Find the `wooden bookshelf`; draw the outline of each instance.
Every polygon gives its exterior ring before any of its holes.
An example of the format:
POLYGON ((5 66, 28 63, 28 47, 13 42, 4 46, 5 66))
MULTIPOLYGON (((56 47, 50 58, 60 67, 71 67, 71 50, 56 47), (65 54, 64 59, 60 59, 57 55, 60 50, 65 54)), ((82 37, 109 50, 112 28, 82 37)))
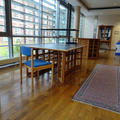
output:
POLYGON ((98 58, 99 56, 100 41, 100 39, 88 38, 87 38, 78 38, 76 39, 79 45, 80 43, 83 47, 84 45, 83 50, 83 58, 98 58))
POLYGON ((111 49, 111 44, 112 36, 113 26, 100 25, 99 27, 98 25, 98 39, 100 39, 100 44, 104 44, 103 43, 108 45, 109 49, 111 49))

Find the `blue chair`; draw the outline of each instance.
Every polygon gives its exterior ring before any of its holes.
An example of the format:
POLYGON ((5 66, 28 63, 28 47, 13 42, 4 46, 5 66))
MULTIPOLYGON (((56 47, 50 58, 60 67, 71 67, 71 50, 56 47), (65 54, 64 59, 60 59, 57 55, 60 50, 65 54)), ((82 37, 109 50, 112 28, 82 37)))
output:
POLYGON ((38 59, 34 59, 33 50, 33 48, 31 48, 24 46, 20 46, 20 75, 21 85, 22 83, 22 66, 24 65, 27 69, 27 75, 28 73, 28 69, 31 69, 31 73, 32 85, 32 90, 34 88, 34 84, 33 77, 34 72, 37 71, 37 75, 39 78, 39 71, 42 70, 51 68, 52 70, 51 81, 51 85, 53 85, 53 73, 54 69, 53 71, 54 68, 52 63, 42 60, 38 59), (22 55, 28 56, 27 57, 26 61, 22 63, 22 55), (31 57, 30 61, 29 59, 28 61, 28 57, 31 57))

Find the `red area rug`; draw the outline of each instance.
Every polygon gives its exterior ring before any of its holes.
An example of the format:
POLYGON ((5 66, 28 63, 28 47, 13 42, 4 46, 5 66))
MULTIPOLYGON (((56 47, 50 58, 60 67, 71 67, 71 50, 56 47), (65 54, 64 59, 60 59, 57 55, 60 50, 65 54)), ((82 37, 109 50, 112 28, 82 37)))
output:
POLYGON ((84 82, 82 86, 76 93, 73 97, 73 100, 84 103, 98 107, 102 108, 115 112, 120 113, 120 67, 114 66, 103 65, 97 64, 96 66, 90 75, 85 82, 84 82))

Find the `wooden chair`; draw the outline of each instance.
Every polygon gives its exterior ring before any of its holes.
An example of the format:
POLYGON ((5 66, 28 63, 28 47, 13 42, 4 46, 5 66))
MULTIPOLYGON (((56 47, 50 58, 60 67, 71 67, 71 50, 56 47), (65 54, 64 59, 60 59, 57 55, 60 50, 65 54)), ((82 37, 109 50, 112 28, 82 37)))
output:
POLYGON ((32 90, 34 87, 34 83, 33 78, 34 76, 33 75, 36 70, 37 72, 37 76, 39 79, 39 71, 42 70, 51 68, 52 70, 51 81, 51 85, 53 85, 53 78, 54 68, 52 63, 42 60, 38 59, 34 59, 33 54, 33 50, 34 49, 30 48, 24 46, 21 46, 20 49, 20 75, 21 85, 22 83, 22 66, 24 65, 27 69, 31 69, 31 73, 32 85, 32 90), (22 62, 22 55, 24 55, 30 57, 31 57, 31 59, 26 61, 23 63, 22 62))

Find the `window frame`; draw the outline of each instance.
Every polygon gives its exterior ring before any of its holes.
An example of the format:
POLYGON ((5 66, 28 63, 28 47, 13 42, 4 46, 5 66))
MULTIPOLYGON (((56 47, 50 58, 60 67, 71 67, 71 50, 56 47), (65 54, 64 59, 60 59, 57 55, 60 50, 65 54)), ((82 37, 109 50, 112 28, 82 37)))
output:
MULTIPOLYGON (((29 37, 33 37, 33 39, 38 39, 38 44, 42 43, 42 38, 43 40, 45 36, 43 36, 42 35, 42 30, 43 32, 42 25, 43 23, 42 22, 44 18, 43 17, 43 12, 42 10, 43 6, 43 0, 39 0, 39 10, 38 10, 39 12, 37 18, 39 19, 38 24, 37 22, 38 27, 37 29, 35 28, 31 30, 35 31, 36 29, 38 32, 37 36, 34 32, 34 35, 25 35, 27 34, 19 35, 15 35, 13 34, 13 30, 14 26, 12 26, 13 17, 12 16, 12 10, 11 6, 12 4, 12 0, 5 0, 5 30, 7 31, 3 32, 0 32, 0 37, 8 37, 8 42, 9 54, 9 58, 15 57, 14 56, 13 50, 14 48, 13 39, 16 37, 24 37, 22 38, 27 39, 29 37)), ((59 10, 60 5, 62 5, 66 8, 67 8, 67 16, 70 16, 68 17, 70 18, 67 17, 67 22, 68 20, 69 19, 71 19, 71 17, 72 16, 68 15, 69 12, 74 10, 74 9, 71 5, 71 9, 69 6, 71 4, 66 3, 65 1, 59 0, 55 0, 56 8, 55 18, 54 19, 56 20, 48 20, 52 22, 54 21, 54 26, 53 33, 54 35, 52 36, 56 35, 54 36, 56 37, 52 37, 56 39, 56 42, 59 35, 60 34, 56 34, 60 32, 58 31, 65 31, 67 32, 66 37, 67 38, 68 33, 70 30, 69 26, 72 26, 67 24, 67 25, 66 29, 62 30, 60 30, 60 28, 58 24, 59 24, 59 20, 58 15, 60 10, 59 10), (56 21, 57 19, 57 23, 56 21)), ((26 29, 30 29, 32 28, 23 28, 24 30, 26 29)), ((19 10, 18 13, 21 13, 19 10)), ((45 3, 47 0, 44 1, 45 3)), ((52 2, 51 5, 53 5, 52 2)), ((50 37, 48 36, 46 36, 46 37, 50 37)), ((62 37, 65 38, 65 36, 62 37)), ((32 7, 31 9, 33 9, 32 7)), ((34 14, 33 16, 35 16, 34 14)), ((34 20, 33 22, 35 22, 34 20)), ((71 24, 70 22, 69 24, 71 24)), ((68 40, 69 42, 69 39, 68 40)))
POLYGON ((3 37, 7 37, 11 35, 11 29, 10 31, 11 27, 10 20, 11 16, 11 12, 10 14, 11 10, 10 6, 11 0, 6 0, 4 1, 5 3, 5 27, 6 31, 4 32, 0 32, 0 36, 3 37))

